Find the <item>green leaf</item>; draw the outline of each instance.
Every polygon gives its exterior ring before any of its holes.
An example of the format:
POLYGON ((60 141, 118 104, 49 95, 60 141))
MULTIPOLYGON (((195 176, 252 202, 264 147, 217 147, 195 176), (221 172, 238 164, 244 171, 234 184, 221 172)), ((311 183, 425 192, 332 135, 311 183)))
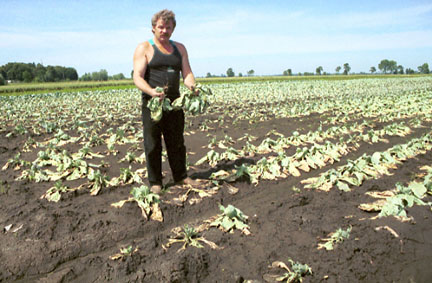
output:
POLYGON ((427 190, 424 184, 416 182, 414 182, 409 185, 409 189, 413 192, 416 197, 420 198, 420 199, 424 197, 424 196, 427 191, 427 190))
POLYGON ((172 105, 171 107, 170 99, 168 98, 164 98, 166 99, 163 99, 162 105, 162 109, 165 111, 172 111, 173 109, 172 105))
POLYGON ((361 184, 356 177, 346 176, 340 176, 340 178, 339 179, 344 181, 350 184, 355 186, 359 186, 361 184))
POLYGON ((300 176, 301 174, 299 170, 297 169, 293 163, 294 162, 290 162, 288 168, 288 172, 292 175, 296 177, 300 176))
POLYGON ((161 120, 163 113, 162 108, 159 108, 153 112, 151 112, 151 118, 152 120, 157 122, 161 120))
POLYGON ((47 197, 49 201, 57 202, 61 199, 61 195, 59 191, 55 191, 55 192, 47 197))
POLYGON ((358 182, 358 186, 362 184, 363 181, 367 179, 367 175, 365 173, 361 172, 356 172, 352 173, 354 174, 358 182))
POLYGON ((334 249, 333 242, 331 241, 329 241, 325 243, 319 246, 322 247, 323 247, 327 250, 332 250, 334 249))
POLYGON ((343 182, 339 181, 338 180, 337 185, 338 189, 346 192, 352 191, 351 190, 347 184, 343 182))
POLYGON ((305 159, 307 163, 311 168, 316 169, 317 169, 317 166, 313 159, 308 156, 305 156, 305 159))
POLYGON ((246 228, 249 228, 249 226, 240 220, 239 219, 235 219, 234 222, 235 228, 238 229, 242 230, 246 228))
POLYGON ((234 221, 227 217, 224 217, 221 222, 221 226, 227 231, 230 231, 235 225, 234 226, 234 221))
POLYGON ((381 154, 380 152, 375 152, 371 157, 371 162, 376 165, 380 164, 381 154))

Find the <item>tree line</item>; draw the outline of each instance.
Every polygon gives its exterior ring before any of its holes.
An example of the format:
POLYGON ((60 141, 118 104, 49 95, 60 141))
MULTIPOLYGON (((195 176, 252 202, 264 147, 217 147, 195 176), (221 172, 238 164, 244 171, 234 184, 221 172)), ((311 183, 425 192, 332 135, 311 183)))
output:
MULTIPOLYGON (((378 68, 380 69, 382 73, 387 74, 412 74, 416 73, 413 69, 409 68, 406 68, 404 73, 404 68, 402 65, 398 65, 396 61, 392 60, 384 59, 378 64, 378 68)), ((417 67, 419 73, 425 74, 429 74, 430 72, 429 68, 428 63, 425 63, 417 67)), ((370 70, 371 74, 372 73, 376 72, 376 69, 373 65, 370 70)))
MULTIPOLYGON (((378 69, 384 74, 416 74, 414 73, 429 74, 430 72, 428 62, 418 66, 418 72, 410 68, 403 69, 405 68, 401 65, 398 65, 396 61, 394 60, 382 59, 378 65, 378 69)), ((335 69, 335 74, 340 74, 343 67, 343 74, 348 75, 351 69, 349 63, 346 63, 342 66, 337 66, 335 69)), ((315 71, 315 73, 311 72, 305 72, 304 75, 327 75, 328 73, 324 71, 322 66, 318 66, 315 71)), ((283 71, 283 75, 288 76, 292 75, 292 69, 288 69, 283 71)), ((376 66, 371 66, 370 71, 371 75, 377 72, 376 66)), ((298 74, 301 75, 301 73, 298 74)))
POLYGON ((117 80, 121 80, 125 79, 125 76, 121 73, 111 76, 109 76, 107 71, 104 69, 99 70, 101 71, 89 73, 85 73, 81 76, 79 80, 82 81, 98 81, 117 80))
MULTIPOLYGON (((85 73, 80 77, 75 69, 71 67, 55 66, 44 66, 39 63, 8 63, 0 67, 0 85, 5 85, 8 81, 21 82, 48 82, 71 81, 81 80, 82 81, 96 81, 119 80, 126 79, 122 73, 111 76, 110 77, 105 69, 90 73, 85 73)), ((418 67, 416 71, 410 68, 405 69, 394 60, 383 59, 377 66, 380 71, 384 74, 412 74, 416 73, 429 74, 430 70, 427 62, 418 67)), ((335 68, 335 73, 339 75, 343 67, 342 74, 347 75, 352 71, 349 62, 335 68)), ((297 75, 328 75, 329 73, 324 71, 323 66, 318 66, 314 72, 297 73, 297 75)), ((235 77, 235 72, 231 67, 227 69, 226 74, 221 74, 220 77, 235 77)), ((288 69, 283 71, 282 75, 289 76, 293 75, 292 69, 288 69)), ((372 75, 377 72, 377 68, 373 65, 369 70, 372 75)), ((247 76, 254 76, 255 71, 252 69, 247 72, 247 76)), ((206 77, 219 77, 208 72, 206 77)), ((243 76, 243 73, 238 73, 239 78, 243 76)), ((132 77, 133 71, 130 76, 132 77)))
POLYGON ((73 81, 78 79, 78 75, 77 71, 73 68, 69 67, 57 66, 44 66, 39 63, 37 64, 33 63, 7 63, 6 65, 0 66, 0 85, 3 81, 3 85, 7 81, 30 82, 46 82, 69 81, 73 81))
POLYGON ((107 70, 102 69, 99 71, 90 73, 86 73, 79 78, 76 68, 59 66, 43 66, 42 64, 28 63, 18 63, 14 62, 12 63, 8 63, 0 67, 0 85, 4 85, 10 82, 51 82, 74 81, 80 80, 83 81, 95 81, 118 80, 126 79, 122 73, 120 73, 109 77, 107 70))
MULTIPOLYGON (((209 71, 206 75, 207 78, 216 77, 235 77, 235 73, 232 68, 228 68, 226 72, 226 74, 221 74, 220 76, 211 74, 209 71)), ((247 76, 254 76, 255 71, 252 69, 246 72, 247 76)), ((240 71, 240 73, 238 73, 238 77, 243 77, 243 75, 240 71)))
MULTIPOLYGON (((392 60, 384 59, 378 64, 378 69, 384 74, 416 74, 414 73, 429 74, 430 72, 428 63, 425 63, 417 67, 418 71, 408 68, 404 69, 403 65, 398 65, 396 61, 392 60)), ((347 75, 351 72, 351 67, 349 63, 345 63, 341 66, 336 66, 334 74, 340 74, 342 70, 342 75, 347 75)), ((332 73, 325 72, 322 66, 318 66, 314 72, 297 73, 297 75, 328 75, 332 73)), ((226 74, 221 74, 220 76, 212 75, 209 71, 205 77, 234 77, 235 73, 231 67, 227 69, 226 74)), ((285 69, 282 74, 284 76, 291 76, 294 74, 292 69, 285 69)), ((372 66, 369 71, 372 75, 377 72, 376 66, 372 66)), ((247 76, 254 76, 254 69, 247 72, 247 76)), ((239 73, 238 76, 243 77, 242 73, 239 73)))

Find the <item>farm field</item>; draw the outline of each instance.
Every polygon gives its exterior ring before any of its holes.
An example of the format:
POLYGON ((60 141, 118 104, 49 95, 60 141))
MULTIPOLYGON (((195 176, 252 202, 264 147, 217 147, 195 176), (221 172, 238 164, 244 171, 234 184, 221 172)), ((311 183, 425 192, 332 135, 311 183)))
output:
POLYGON ((0 87, 0 95, 6 95, 11 96, 27 94, 43 94, 49 92, 73 92, 95 90, 118 89, 130 88, 134 88, 133 81, 129 79, 123 80, 95 81, 71 81, 59 82, 37 83, 14 83, 3 86, 0 87))
POLYGON ((159 196, 148 192, 142 134, 140 93, 134 89, 123 89, 0 97, 0 281, 37 282, 272 282, 276 280, 312 282, 427 282, 432 276, 432 153, 432 77, 335 80, 253 81, 238 83, 208 84, 213 93, 207 113, 195 116, 186 115, 185 135, 190 176, 202 182, 199 187, 171 186, 168 160, 163 161, 166 187, 159 196))
MULTIPOLYGON (((0 86, 0 96, 12 96, 30 94, 43 94, 49 92, 73 92, 94 91, 114 89, 136 89, 132 79, 125 79, 123 80, 93 81, 71 81, 59 82, 37 83, 12 83, 5 86, 0 86)), ((268 76, 246 77, 223 77, 197 78, 198 83, 205 84, 231 83, 248 82, 273 81, 282 81, 287 80, 291 81, 304 80, 346 80, 368 78, 373 78, 377 79, 382 78, 397 77, 412 78, 424 76, 419 74, 405 75, 365 75, 353 74, 349 76, 337 75, 315 76, 268 76)))

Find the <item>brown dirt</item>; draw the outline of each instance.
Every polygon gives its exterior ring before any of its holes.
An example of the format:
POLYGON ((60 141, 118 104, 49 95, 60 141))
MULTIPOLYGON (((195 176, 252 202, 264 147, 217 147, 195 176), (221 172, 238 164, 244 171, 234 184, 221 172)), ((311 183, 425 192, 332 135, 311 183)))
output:
MULTIPOLYGON (((430 130, 431 124, 424 128, 417 129, 407 137, 388 137, 389 143, 365 144, 335 164, 294 177, 272 181, 262 181, 256 186, 243 182, 232 183, 240 190, 235 194, 229 194, 226 184, 213 196, 193 205, 186 203, 182 206, 167 203, 177 191, 173 189, 163 193, 161 206, 164 216, 164 222, 148 221, 141 216, 141 211, 135 203, 128 203, 121 209, 113 208, 110 204, 129 197, 129 193, 134 184, 105 188, 95 197, 85 190, 64 194, 58 204, 39 198, 53 183, 42 182, 16 181, 22 170, 15 171, 11 168, 0 172, 1 187, 0 194, 0 281, 35 282, 241 282, 249 280, 264 282, 263 276, 272 271, 269 267, 274 260, 288 263, 289 258, 309 265, 314 273, 303 278, 305 282, 428 282, 432 277, 432 216, 429 206, 418 206, 408 209, 408 214, 415 219, 415 223, 403 223, 392 217, 371 220, 377 213, 367 213, 358 209, 358 205, 370 200, 364 193, 371 190, 385 190, 393 188, 397 182, 408 183, 422 165, 432 165, 432 153, 428 152, 401 164, 393 175, 367 181, 350 192, 342 192, 336 189, 326 192, 303 189, 300 181, 345 163, 347 159, 354 159, 365 153, 369 154, 409 140, 430 130), (251 235, 244 235, 239 232, 225 233, 217 229, 210 229, 200 234, 223 249, 218 250, 190 247, 179 253, 180 243, 163 250, 173 228, 187 224, 196 225, 219 213, 218 204, 226 205, 231 204, 240 209, 248 216, 251 235), (351 236, 332 251, 317 250, 318 243, 330 233, 351 226, 351 236), (139 250, 119 260, 111 260, 110 257, 129 245, 139 250), (387 229, 375 230, 381 226, 389 226, 397 233, 398 238, 387 229), (12 228, 7 233, 5 227, 11 224, 12 228)), ((298 119, 278 119, 250 125, 246 122, 208 132, 221 138, 225 135, 238 138, 247 133, 261 138, 272 129, 289 136, 294 130, 305 132, 318 127, 321 119, 318 114, 298 119)), ((190 159, 192 164, 207 152, 208 133, 198 131, 202 117, 190 121, 191 129, 197 133, 185 136, 190 159)), ((0 166, 18 153, 29 136, 23 135, 7 139, 2 135, 0 142, 0 166)), ((117 147, 120 154, 103 159, 112 166, 103 170, 110 177, 118 176, 120 167, 127 167, 117 162, 131 145, 117 147)), ((212 171, 206 164, 190 169, 192 178, 206 179, 212 171)), ((23 154, 22 158, 32 162, 36 157, 36 152, 23 154)), ((70 152, 77 152, 82 145, 66 145, 70 152)), ((48 135, 33 137, 39 141, 47 139, 48 135)), ((165 161, 166 182, 170 174, 165 161)), ((219 168, 232 166, 232 163, 223 163, 219 168)), ((74 181, 67 185, 78 185, 84 182, 74 181)), ((144 166, 134 163, 133 170, 144 166)), ((138 116, 134 124, 140 125, 138 116)))

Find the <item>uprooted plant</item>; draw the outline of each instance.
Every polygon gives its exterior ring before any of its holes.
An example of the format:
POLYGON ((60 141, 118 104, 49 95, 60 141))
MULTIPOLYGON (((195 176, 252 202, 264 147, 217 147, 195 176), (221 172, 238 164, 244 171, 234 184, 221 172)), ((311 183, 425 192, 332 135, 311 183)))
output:
MULTIPOLYGON (((187 91, 183 93, 176 99, 171 103, 171 99, 167 98, 160 99, 159 97, 154 97, 150 99, 147 105, 151 113, 151 119, 154 121, 160 121, 162 117, 164 111, 169 111, 182 109, 191 114, 194 115, 204 112, 207 108, 209 104, 208 96, 213 95, 210 89, 202 86, 199 84, 197 84, 191 88, 193 89, 187 91)), ((156 90, 159 94, 164 92, 164 88, 158 87, 157 86, 156 90)))
POLYGON ((163 221, 163 217, 162 212, 159 206, 159 195, 151 192, 147 186, 143 185, 142 186, 133 188, 130 193, 133 197, 130 197, 126 200, 122 200, 117 202, 110 205, 117 208, 121 208, 125 203, 130 202, 136 202, 141 210, 143 216, 147 221, 150 216, 150 219, 155 220, 161 222, 163 221))
POLYGON ((325 242, 323 243, 318 244, 318 249, 322 249, 324 248, 327 250, 333 250, 336 244, 343 242, 344 240, 349 238, 352 227, 350 227, 345 230, 341 228, 329 234, 329 238, 324 238, 321 240, 325 242))
POLYGON ((141 177, 140 174, 144 174, 146 170, 144 168, 133 171, 130 166, 127 168, 120 168, 120 175, 119 177, 115 177, 111 179, 110 184, 111 186, 115 186, 129 184, 137 183, 138 184, 142 184, 143 182, 141 177))
POLYGON ((207 244, 211 249, 219 249, 219 247, 214 243, 210 241, 199 235, 200 231, 191 226, 186 224, 183 228, 179 227, 173 228, 171 232, 176 236, 169 238, 168 243, 162 246, 165 249, 169 248, 172 245, 176 243, 183 243, 182 247, 176 252, 179 252, 185 250, 187 246, 193 246, 198 248, 202 248, 204 247, 200 242, 207 244))
MULTIPOLYGON (((149 100, 149 101, 147 105, 151 113, 151 119, 156 122, 161 120, 163 113, 163 111, 170 111, 174 109, 171 105, 171 101, 169 98, 165 98, 161 99, 158 97, 154 97, 149 100)), ((163 93, 164 89, 160 87, 157 87, 156 90, 159 93, 163 93)))
POLYGON ((133 254, 138 251, 138 247, 134 249, 133 249, 132 245, 128 245, 130 246, 124 248, 120 248, 120 253, 115 254, 109 257, 112 260, 117 260, 122 259, 133 254))
POLYGON ((246 224, 248 217, 242 211, 235 207, 231 205, 225 207, 222 205, 218 205, 222 213, 216 216, 209 220, 211 226, 218 227, 225 232, 229 232, 233 233, 235 228, 236 229, 240 230, 243 234, 247 235, 251 234, 249 230, 250 227, 246 224))
POLYGON ((71 189, 64 185, 63 185, 61 180, 58 180, 53 187, 52 187, 45 192, 40 198, 41 199, 46 199, 49 201, 58 202, 61 198, 62 193, 66 193, 66 192, 75 190, 76 189, 71 189))
POLYGON ((88 176, 89 182, 88 186, 90 189, 90 194, 93 195, 97 195, 102 188, 104 187, 108 187, 109 185, 109 178, 105 175, 100 172, 100 170, 90 170, 90 172, 88 176))
POLYGON ((185 92, 178 98, 173 101, 172 106, 175 109, 179 109, 183 108, 185 111, 194 115, 202 113, 206 110, 209 105, 208 97, 212 94, 211 89, 204 87, 199 84, 197 84, 192 87, 192 89, 185 92))
POLYGON ((431 173, 427 174, 422 182, 414 181, 405 186, 400 183, 396 183, 396 189, 379 192, 367 192, 366 194, 378 200, 371 203, 365 203, 358 205, 361 210, 372 212, 379 212, 378 217, 393 216, 403 221, 410 220, 412 217, 408 217, 406 209, 416 205, 427 205, 432 206, 432 203, 425 202, 423 199, 426 195, 432 186, 430 180, 431 173))
POLYGON ((308 275, 312 275, 312 269, 306 264, 302 264, 298 262, 294 262, 292 259, 288 259, 291 265, 291 270, 283 261, 277 261, 273 262, 269 268, 281 268, 287 270, 283 275, 275 274, 268 274, 264 275, 264 279, 268 282, 286 282, 290 283, 297 282, 302 282, 304 276, 308 275))
POLYGON ((200 202, 206 197, 210 197, 214 195, 218 192, 219 188, 218 186, 215 186, 211 188, 198 188, 190 186, 189 185, 185 193, 181 194, 177 197, 173 198, 172 202, 178 205, 183 205, 189 198, 189 204, 192 205, 200 202))

